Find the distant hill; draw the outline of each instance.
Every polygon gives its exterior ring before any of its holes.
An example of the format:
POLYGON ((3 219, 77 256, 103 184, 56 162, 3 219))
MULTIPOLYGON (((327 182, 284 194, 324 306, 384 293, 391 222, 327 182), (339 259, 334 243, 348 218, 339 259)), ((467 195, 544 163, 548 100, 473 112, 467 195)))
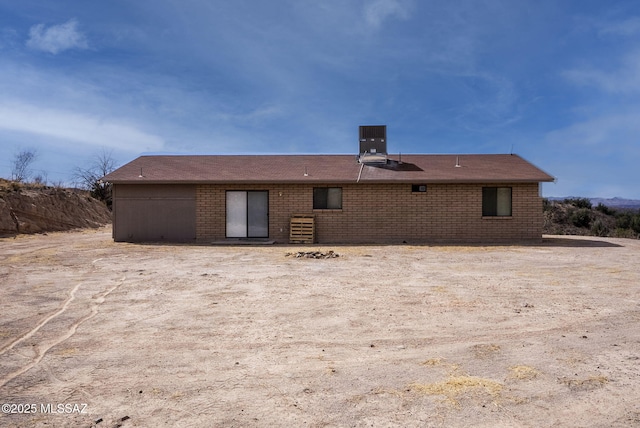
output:
MULTIPOLYGON (((600 204, 613 208, 624 209, 640 209, 640 200, 627 199, 616 197, 611 198, 588 198, 591 202, 594 207, 600 204)), ((580 199, 573 196, 567 197, 548 197, 547 200, 558 201, 563 201, 569 199, 580 199)))
POLYGON ((543 198, 543 213, 544 223, 543 230, 544 234, 569 235, 605 236, 628 238, 640 238, 640 201, 631 201, 618 198, 609 199, 595 198, 582 198, 570 197, 568 198, 543 198))
POLYGON ((635 200, 615 197, 613 198, 592 198, 590 199, 593 205, 596 206, 600 203, 609 207, 615 208, 619 208, 640 209, 640 200, 635 200))

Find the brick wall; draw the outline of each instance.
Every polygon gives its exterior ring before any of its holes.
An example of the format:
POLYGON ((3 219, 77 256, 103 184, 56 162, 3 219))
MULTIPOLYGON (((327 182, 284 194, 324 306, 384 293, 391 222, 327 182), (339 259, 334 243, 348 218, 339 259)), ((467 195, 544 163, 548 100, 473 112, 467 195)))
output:
POLYGON ((343 199, 342 210, 313 210, 313 187, 323 187, 327 185, 286 184, 278 185, 198 185, 196 192, 196 233, 199 240, 225 240, 225 190, 269 190, 269 237, 279 242, 288 242, 290 217, 294 214, 315 214, 316 240, 320 243, 349 243, 454 242, 540 240, 542 233, 542 204, 537 183, 491 184, 429 184, 426 193, 412 192, 411 184, 364 184, 328 185, 330 187, 342 187, 343 199), (482 217, 482 186, 512 187, 512 217, 482 217))

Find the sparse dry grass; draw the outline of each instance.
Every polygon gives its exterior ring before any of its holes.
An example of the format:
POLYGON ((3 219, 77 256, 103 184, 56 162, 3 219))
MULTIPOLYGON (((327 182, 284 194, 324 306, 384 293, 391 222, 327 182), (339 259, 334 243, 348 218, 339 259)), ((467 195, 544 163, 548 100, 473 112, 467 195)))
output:
POLYGON ((603 386, 609 382, 608 378, 604 376, 592 376, 585 378, 581 379, 563 378, 559 379, 559 382, 568 386, 572 390, 581 391, 588 390, 592 390, 603 386))
POLYGON ((512 379, 523 380, 531 380, 536 378, 540 373, 538 370, 529 366, 520 365, 516 366, 513 366, 509 368, 510 373, 508 377, 512 379))
POLYGON ((487 394, 494 398, 500 395, 503 388, 502 384, 493 380, 474 376, 462 375, 454 375, 443 381, 427 384, 413 383, 409 385, 410 389, 420 393, 431 395, 442 395, 446 397, 448 401, 457 404, 458 398, 462 395, 471 395, 478 396, 487 394))
POLYGON ((15 264, 26 263, 36 261, 43 264, 54 265, 60 261, 55 248, 42 248, 31 252, 12 255, 6 258, 3 262, 10 264, 15 264))
POLYGON ((454 404, 458 403, 458 397, 462 395, 472 395, 474 396, 489 395, 494 398, 499 395, 503 387, 501 383, 488 379, 476 376, 471 376, 463 372, 458 364, 446 362, 444 358, 436 357, 427 360, 421 363, 424 366, 445 368, 448 372, 448 379, 441 381, 427 384, 413 383, 408 386, 409 389, 419 393, 431 395, 442 395, 446 397, 448 401, 454 404))
POLYGON ((476 357, 482 359, 486 359, 491 357, 500 352, 501 348, 499 345, 493 344, 479 344, 472 347, 474 353, 476 357))
POLYGON ((437 357, 439 358, 432 358, 423 362, 422 365, 431 366, 438 366, 442 364, 444 360, 445 359, 441 358, 437 357))
POLYGON ((437 358, 432 358, 421 363, 422 365, 436 367, 436 366, 445 368, 450 375, 459 374, 460 372, 460 368, 459 364, 451 363, 447 362, 444 358, 436 357, 437 358))
POLYGON ((77 348, 69 347, 66 348, 58 349, 53 353, 56 355, 64 357, 68 357, 77 354, 78 350, 77 348))

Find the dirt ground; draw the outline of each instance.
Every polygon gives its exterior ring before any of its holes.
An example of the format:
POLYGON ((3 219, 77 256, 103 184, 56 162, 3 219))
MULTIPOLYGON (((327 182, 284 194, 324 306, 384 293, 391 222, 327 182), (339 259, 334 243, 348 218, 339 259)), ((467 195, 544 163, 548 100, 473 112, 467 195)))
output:
POLYGON ((617 427, 640 426, 640 241, 612 238, 548 237, 538 246, 242 246, 143 245, 112 242, 109 227, 97 230, 0 239, 0 426, 147 427, 173 426, 444 427, 617 427), (326 259, 295 258, 286 253, 311 250, 334 251, 341 257, 326 259))

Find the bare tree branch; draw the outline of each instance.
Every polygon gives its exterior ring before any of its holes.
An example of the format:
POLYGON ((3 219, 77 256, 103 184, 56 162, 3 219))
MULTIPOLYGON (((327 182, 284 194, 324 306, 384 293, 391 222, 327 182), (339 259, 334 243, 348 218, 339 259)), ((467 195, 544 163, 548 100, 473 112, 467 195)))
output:
POLYGON ((96 155, 92 163, 86 168, 78 167, 74 169, 73 178, 76 183, 79 187, 89 191, 94 198, 104 201, 108 207, 111 207, 111 184, 103 182, 100 179, 116 169, 116 162, 113 157, 111 152, 103 148, 102 152, 96 155))
POLYGON ((27 181, 31 174, 30 166, 37 157, 37 151, 34 149, 27 149, 19 152, 14 156, 12 167, 12 179, 19 182, 27 181))

